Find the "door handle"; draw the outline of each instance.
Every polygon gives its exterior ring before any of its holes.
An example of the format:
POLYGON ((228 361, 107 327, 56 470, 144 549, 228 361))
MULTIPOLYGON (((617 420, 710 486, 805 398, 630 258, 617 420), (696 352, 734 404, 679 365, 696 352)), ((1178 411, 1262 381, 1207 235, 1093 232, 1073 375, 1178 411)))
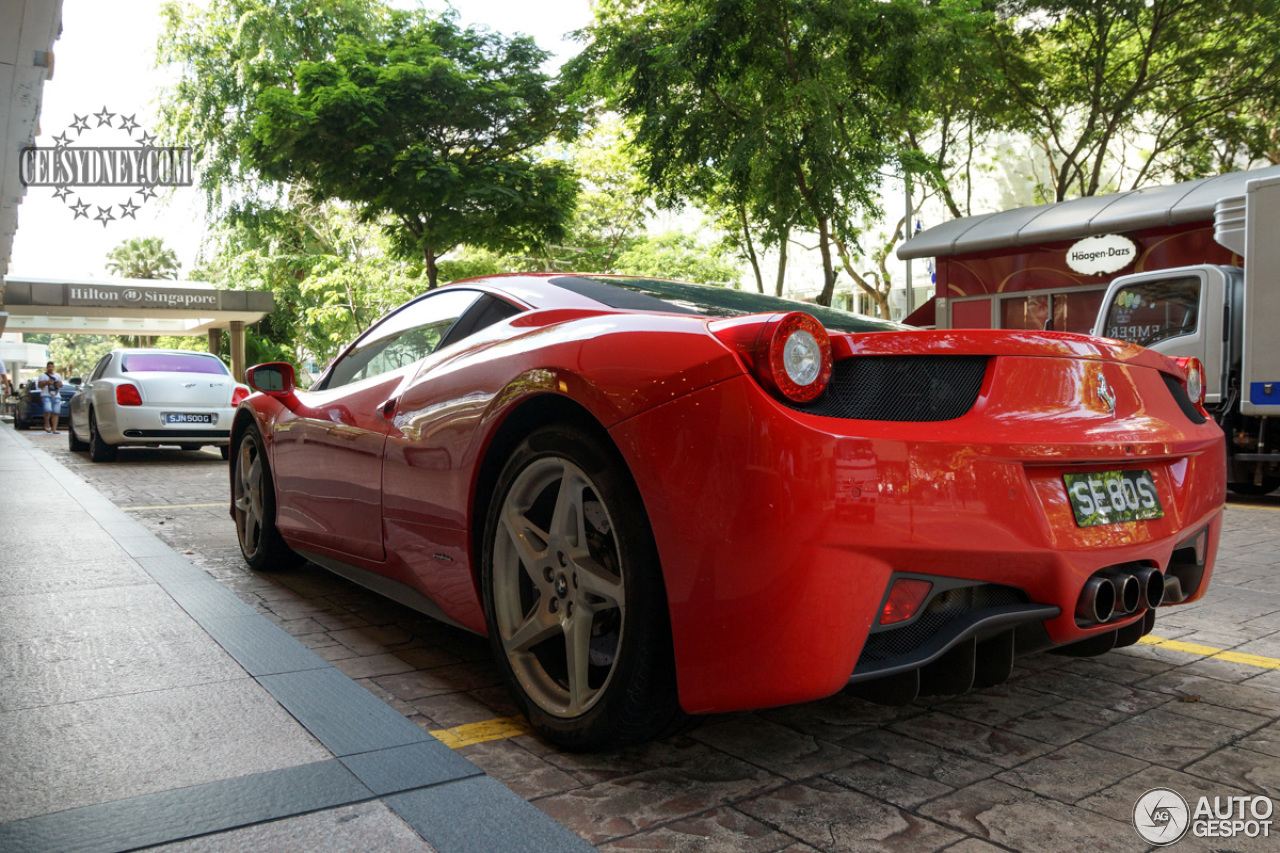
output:
POLYGON ((381 413, 385 419, 391 419, 394 413, 399 399, 397 395, 384 402, 381 406, 381 413))

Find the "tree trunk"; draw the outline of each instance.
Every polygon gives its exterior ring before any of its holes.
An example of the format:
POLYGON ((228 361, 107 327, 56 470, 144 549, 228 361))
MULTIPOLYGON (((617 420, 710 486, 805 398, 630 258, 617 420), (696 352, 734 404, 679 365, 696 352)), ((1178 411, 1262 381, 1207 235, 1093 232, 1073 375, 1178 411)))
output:
POLYGON ((428 289, 433 289, 437 287, 438 277, 437 256, 433 250, 429 247, 424 247, 423 252, 428 281, 428 289))
POLYGON ((829 230, 829 218, 821 216, 817 218, 819 229, 819 247, 823 265, 824 283, 820 294, 816 300, 817 304, 829 307, 833 299, 836 273, 832 260, 831 245, 831 236, 829 230))
POLYGON ((775 289, 775 295, 781 297, 783 294, 788 254, 787 245, 788 247, 789 228, 784 233, 779 245, 779 257, 775 289))
POLYGON ((749 261, 752 267, 759 294, 764 293, 763 280, 758 258, 754 248, 744 205, 738 204, 737 210, 749 261))

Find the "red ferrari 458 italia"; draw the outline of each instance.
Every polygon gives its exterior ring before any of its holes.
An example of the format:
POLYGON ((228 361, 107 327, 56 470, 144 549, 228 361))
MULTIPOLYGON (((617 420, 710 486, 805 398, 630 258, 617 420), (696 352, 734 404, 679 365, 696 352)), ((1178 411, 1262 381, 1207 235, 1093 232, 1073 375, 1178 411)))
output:
POLYGON ((514 699, 544 737, 570 750, 606 748, 659 736, 689 715, 803 702, 847 690, 884 703, 982 688, 1008 678, 1015 655, 1048 649, 1089 656, 1134 643, 1153 628, 1156 609, 1197 599, 1209 584, 1221 528, 1225 471, 1223 434, 1203 411, 1202 366, 1117 341, 1050 332, 914 330, 830 309, 726 289, 629 277, 548 274, 488 277, 437 288, 390 313, 346 348, 309 390, 298 389, 289 364, 261 364, 248 372, 255 393, 238 408, 231 437, 232 514, 246 562, 261 571, 309 560, 418 610, 487 636, 514 699))

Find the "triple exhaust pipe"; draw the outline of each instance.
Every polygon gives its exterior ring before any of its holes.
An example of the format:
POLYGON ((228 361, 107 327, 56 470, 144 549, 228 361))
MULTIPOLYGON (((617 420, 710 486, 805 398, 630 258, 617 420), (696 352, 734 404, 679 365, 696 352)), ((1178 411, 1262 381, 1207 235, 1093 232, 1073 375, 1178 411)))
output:
POLYGON ((1075 614, 1077 622, 1083 626, 1105 623, 1114 618, 1126 616, 1140 609, 1153 609, 1160 606, 1165 596, 1165 577, 1158 569, 1148 566, 1129 571, 1117 570, 1105 570, 1089 577, 1079 598, 1075 614))

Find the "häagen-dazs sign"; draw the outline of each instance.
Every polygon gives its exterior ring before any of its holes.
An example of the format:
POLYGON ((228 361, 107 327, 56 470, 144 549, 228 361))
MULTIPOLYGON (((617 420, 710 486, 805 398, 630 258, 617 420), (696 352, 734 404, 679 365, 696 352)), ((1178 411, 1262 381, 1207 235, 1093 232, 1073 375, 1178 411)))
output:
POLYGON ((1080 240, 1068 248, 1066 259, 1069 268, 1075 272, 1084 275, 1100 275, 1117 272, 1130 265, 1136 260, 1138 252, 1136 244, 1131 240, 1123 236, 1111 234, 1091 237, 1080 240))

